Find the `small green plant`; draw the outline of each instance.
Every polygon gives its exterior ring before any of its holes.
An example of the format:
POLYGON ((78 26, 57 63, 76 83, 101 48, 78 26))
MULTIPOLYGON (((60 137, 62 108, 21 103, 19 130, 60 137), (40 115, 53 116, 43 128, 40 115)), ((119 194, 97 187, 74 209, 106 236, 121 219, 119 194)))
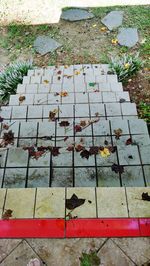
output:
POLYGON ((111 71, 117 75, 119 81, 125 83, 129 78, 135 74, 142 68, 143 64, 137 53, 137 55, 133 55, 125 54, 123 56, 119 56, 111 59, 111 63, 109 64, 111 71))
POLYGON ((142 102, 139 104, 139 112, 140 118, 144 119, 149 125, 150 123, 150 103, 146 103, 142 102))
POLYGON ((13 64, 12 64, 5 69, 5 70, 0 73, 0 97, 2 101, 6 101, 8 100, 10 95, 12 94, 16 94, 16 92, 18 84, 22 83, 23 77, 27 75, 28 70, 33 68, 32 63, 30 62, 18 62, 13 64))
POLYGON ((80 262, 80 266, 99 266, 100 264, 100 258, 98 257, 96 252, 94 251, 89 252, 91 253, 82 253, 82 257, 80 259, 79 257, 81 264, 80 262))

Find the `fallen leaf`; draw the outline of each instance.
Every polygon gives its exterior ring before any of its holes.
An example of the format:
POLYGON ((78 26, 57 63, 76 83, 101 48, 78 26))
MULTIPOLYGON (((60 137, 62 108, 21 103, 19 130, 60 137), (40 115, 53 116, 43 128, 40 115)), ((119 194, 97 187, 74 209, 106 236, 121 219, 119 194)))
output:
POLYGON ((127 102, 126 101, 126 100, 122 98, 118 101, 121 103, 127 102))
POLYGON ((59 155, 61 153, 59 151, 60 147, 52 147, 51 152, 54 157, 59 155))
POLYGON ((71 124, 67 121, 62 121, 59 123, 60 127, 67 127, 71 124))
POLYGON ((85 149, 80 153, 80 155, 83 159, 84 158, 88 159, 90 155, 89 151, 85 149))
POLYGON ((58 113, 58 109, 55 109, 49 112, 49 121, 55 121, 56 119, 56 114, 58 113))
POLYGON ((9 129, 9 125, 7 124, 3 124, 2 128, 3 126, 3 129, 8 130, 9 129))
POLYGON ((99 29, 103 32, 107 31, 107 28, 106 27, 102 27, 99 29))
POLYGON ((103 150, 99 150, 100 155, 104 158, 108 157, 109 155, 110 157, 110 152, 108 148, 104 148, 103 150))
POLYGON ((64 97, 68 96, 68 92, 66 91, 62 91, 59 95, 62 97, 64 97))
POLYGON ((108 145, 108 141, 106 139, 104 142, 104 145, 108 145))
POLYGON ((115 146, 108 146, 109 151, 112 153, 116 152, 117 151, 117 147, 115 146))
POLYGON ((74 149, 74 145, 69 145, 66 150, 71 151, 75 150, 74 149))
POLYGON ((10 220, 8 219, 12 217, 12 214, 13 210, 9 209, 8 209, 3 213, 2 218, 4 220, 10 220))
POLYGON ((66 136, 64 139, 64 142, 70 137, 66 136))
POLYGON ((90 147, 89 151, 90 155, 98 154, 99 152, 99 147, 97 146, 94 146, 90 147))
POLYGON ((132 143, 132 139, 130 138, 128 138, 125 143, 127 145, 131 145, 132 143))
POLYGON ((48 84, 49 84, 49 81, 47 80, 43 80, 43 83, 48 84))
POLYGON ((144 193, 143 191, 142 196, 142 200, 149 201, 150 201, 150 195, 148 195, 148 192, 144 193))
POLYGON ((66 208, 70 210, 73 210, 78 207, 84 204, 85 203, 85 199, 79 198, 78 198, 74 193, 70 199, 66 199, 66 208))
POLYGON ((75 75, 79 75, 81 72, 76 70, 75 73, 75 75))
POLYGON ((121 136, 123 131, 121 131, 123 130, 119 128, 115 130, 114 129, 115 137, 116 139, 120 139, 120 135, 121 136))
POLYGON ((90 82, 89 85, 91 87, 93 87, 97 84, 94 82, 90 82))
POLYGON ((12 130, 8 131, 7 133, 5 132, 3 136, 3 139, 6 147, 8 144, 14 144, 14 132, 13 134, 12 130))
POLYGON ((133 156, 131 155, 128 156, 129 159, 133 159, 133 156))
POLYGON ((117 39, 113 39, 112 38, 111 43, 115 45, 118 44, 118 40, 117 39))
POLYGON ((75 125, 75 129, 74 127, 75 131, 76 132, 81 132, 82 131, 82 127, 79 125, 75 125))
POLYGON ((111 166, 112 171, 115 171, 113 172, 122 174, 124 171, 124 167, 120 165, 114 164, 111 166))
POLYGON ((61 77, 59 76, 56 78, 59 80, 61 80, 61 77))
POLYGON ((0 115, 0 122, 3 122, 4 118, 3 119, 0 115))
POLYGON ((75 145, 75 150, 78 152, 82 151, 84 148, 84 146, 80 144, 76 144, 78 145, 75 145))
POLYGON ((56 73, 59 75, 61 75, 62 71, 60 70, 56 73))
POLYGON ((20 96, 19 98, 19 102, 21 103, 27 98, 24 96, 20 96))
POLYGON ((85 120, 81 120, 80 122, 80 126, 83 127, 85 127, 87 125, 87 121, 85 120))

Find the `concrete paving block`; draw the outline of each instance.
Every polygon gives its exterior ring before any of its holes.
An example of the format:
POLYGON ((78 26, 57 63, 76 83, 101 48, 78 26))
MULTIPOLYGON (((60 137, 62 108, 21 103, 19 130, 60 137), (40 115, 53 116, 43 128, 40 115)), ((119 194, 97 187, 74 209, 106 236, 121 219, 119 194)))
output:
POLYGON ((124 102, 122 101, 130 102, 130 99, 129 92, 123 91, 117 91, 116 93, 115 91, 117 102, 124 102))
MULTIPOLYGON (((81 152, 76 152, 75 150, 74 155, 74 166, 87 167, 92 166, 90 167, 95 167, 95 157, 94 155, 90 156, 89 157, 88 159, 84 157, 81 157, 83 156, 79 153, 81 152)), ((88 147, 87 150, 89 150, 88 147)))
POLYGON ((34 76, 35 74, 35 70, 31 69, 29 69, 27 75, 28 76, 34 76))
POLYGON ((123 92, 123 87, 121 82, 113 82, 109 83, 110 85, 110 90, 116 92, 123 92))
POLYGON ((114 92, 102 92, 103 103, 107 103, 116 102, 117 101, 116 96, 114 92))
POLYGON ((1 167, 4 168, 5 167, 7 154, 7 149, 1 149, 0 152, 0 169, 1 167))
POLYGON ((110 135, 110 128, 109 121, 107 120, 99 120, 98 122, 93 124, 93 135, 96 136, 106 136, 110 135))
POLYGON ((25 84, 30 84, 31 78, 30 76, 24 76, 23 79, 22 83, 25 84))
POLYGON ((14 105, 19 106, 19 96, 17 95, 10 95, 9 104, 10 105, 14 105))
POLYGON ((150 186, 150 165, 146 165, 142 168, 144 168, 144 172, 146 181, 146 184, 149 188, 150 186))
POLYGON ((13 106, 12 111, 12 119, 15 119, 13 120, 18 119, 26 119, 27 113, 27 106, 13 106))
POLYGON ((126 143, 129 138, 130 140, 130 135, 123 135, 119 137, 119 140, 118 138, 117 140, 115 136, 112 136, 113 144, 113 146, 116 146, 121 148, 126 147, 127 147, 126 143))
POLYGON ((104 187, 106 188, 96 188, 97 201, 98 217, 99 218, 108 217, 119 217, 117 218, 124 217, 128 217, 127 203, 126 200, 125 189, 123 188, 113 188, 115 187, 108 188, 104 187), (109 198, 108 196, 109 194, 109 198))
POLYGON ((33 218, 34 207, 35 195, 35 189, 25 188, 27 189, 18 188, 16 189, 8 189, 7 191, 7 195, 5 205, 5 209, 10 209, 13 211, 12 214, 12 218, 16 219, 23 218, 33 218), (28 209, 27 207, 28 205, 28 209))
POLYGON ((89 105, 87 104, 76 104, 75 107, 75 117, 89 117, 89 105))
POLYGON ((6 168, 5 172, 4 181, 3 187, 8 188, 25 188, 26 178, 27 172, 27 168, 6 168))
POLYGON ((34 75, 36 76, 40 76, 44 75, 44 69, 42 68, 38 68, 34 70, 34 75))
POLYGON ((37 132, 38 124, 35 120, 35 122, 21 122, 20 125, 20 132, 19 137, 22 138, 36 138, 37 136, 37 132))
POLYGON ((68 97, 61 97, 61 100, 62 104, 74 104, 75 102, 75 96, 73 92, 69 92, 67 96, 68 97))
POLYGON ((137 113, 136 104, 134 103, 121 103, 121 108, 123 116, 131 116, 129 115, 133 116, 138 114, 137 113))
POLYGON ((26 91, 26 84, 18 84, 17 89, 17 93, 19 94, 27 92, 26 91))
POLYGON ((88 94, 86 93, 76 93, 75 95, 75 99, 76 103, 84 103, 88 104, 88 94))
POLYGON ((94 145, 95 146, 104 146, 107 141, 107 145, 113 146, 112 145, 111 137, 109 136, 104 137, 106 136, 95 136, 93 137, 94 145))
POLYGON ((50 93, 51 92, 51 88, 49 84, 39 84, 38 89, 38 93, 42 94, 46 93, 50 93))
POLYGON ((111 116, 121 116, 121 110, 120 103, 107 103, 105 104, 106 112, 106 113, 108 117, 111 116))
POLYGON ((36 201, 35 210, 35 218, 65 218, 65 189, 63 188, 38 188, 37 191, 36 201))
POLYGON ((146 193, 150 194, 150 188, 140 187, 142 188, 135 187, 133 188, 126 188, 127 198, 129 213, 129 217, 150 217, 150 213, 149 202, 147 201, 142 200, 142 193, 146 193))
POLYGON ((107 157, 103 157, 99 154, 96 155, 96 163, 98 167, 101 166, 112 166, 114 164, 118 164, 117 156, 116 152, 112 153, 109 153, 111 154, 107 157))
POLYGON ((59 107, 59 117, 62 118, 69 118, 74 117, 74 111, 73 106, 67 105, 62 105, 60 106, 59 107))
POLYGON ((125 119, 118 118, 116 119, 111 121, 111 127, 112 135, 116 135, 115 134, 114 130, 116 130, 120 128, 122 131, 122 135, 126 134, 130 134, 129 133, 128 121, 125 119))
MULTIPOLYGON (((96 209, 95 192, 95 188, 79 188, 75 187, 77 188, 67 188, 67 199, 70 199, 74 193, 78 198, 80 198, 85 199, 85 203, 82 205, 76 208, 71 212, 72 216, 76 216, 79 218, 96 218, 96 209)), ((66 209, 66 215, 71 211, 68 209, 66 209)))
POLYGON ((107 81, 107 76, 105 75, 99 75, 95 77, 96 84, 97 83, 106 83, 107 81))
POLYGON ((8 152, 7 162, 6 166, 9 167, 27 167, 28 159, 28 151, 24 150, 21 148, 11 148, 8 152))
POLYGON ((1 118, 3 118, 5 120, 10 120, 12 111, 12 107, 10 106, 2 106, 0 109, 0 114, 1 118))
POLYGON ((59 94, 58 95, 55 93, 50 93, 52 94, 48 94, 48 105, 51 104, 60 104, 61 102, 61 98, 59 94))
POLYGON ((150 164, 150 145, 146 145, 148 146, 142 146, 139 148, 141 156, 142 163, 145 164, 150 164))
POLYGON ((26 87, 26 93, 30 94, 34 94, 38 93, 38 84, 27 84, 26 87))
POLYGON ((144 135, 140 135, 142 134, 138 135, 132 135, 132 140, 133 144, 141 146, 149 146, 150 144, 150 138, 148 134, 144 135))
POLYGON ((35 94, 34 99, 34 105, 43 105, 48 104, 48 95, 50 94, 35 94))
POLYGON ((138 187, 145 186, 144 181, 143 173, 142 168, 141 166, 126 166, 124 167, 124 171, 121 175, 122 183, 123 186, 128 187, 138 187))
POLYGON ((62 168, 56 167, 58 168, 53 168, 52 170, 51 187, 72 187, 73 185, 73 169, 72 167, 66 168, 63 167, 63 171, 62 172, 62 168))
POLYGON ((112 171, 111 167, 97 167, 97 173, 98 183, 98 187, 120 187, 120 181, 119 174, 114 172, 115 171, 112 171))
POLYGON ((75 187, 96 187, 96 171, 94 167, 92 169, 92 167, 90 168, 75 168, 74 171, 75 187))
POLYGON ((50 169, 48 168, 29 168, 28 175, 28 182, 27 186, 28 188, 45 187, 49 187, 50 181, 50 169))
POLYGON ((28 109, 28 119, 34 119, 38 118, 41 119, 42 117, 42 108, 43 110, 42 106, 29 106, 28 109))
POLYGON ((148 130, 147 125, 145 121, 141 119, 135 119, 133 120, 129 120, 129 125, 131 134, 148 134, 148 130))
POLYGON ((22 96, 25 96, 25 101, 24 99, 21 103, 20 101, 20 106, 27 105, 33 105, 34 101, 34 99, 35 95, 33 94, 25 94, 22 96))
POLYGON ((68 151, 65 146, 64 148, 60 148, 59 150, 60 154, 57 155, 59 156, 52 156, 52 166, 55 167, 72 167, 73 163, 73 156, 72 151, 68 151))
POLYGON ((94 92, 92 93, 93 92, 89 93, 89 102, 92 103, 102 103, 102 93, 98 92, 94 92))
POLYGON ((119 147, 118 150, 119 161, 121 165, 140 165, 140 159, 138 149, 136 146, 128 146, 126 147, 119 147))
POLYGON ((48 119, 49 121, 49 113, 52 112, 56 111, 56 113, 55 118, 58 119, 59 109, 60 108, 56 105, 46 105, 44 106, 43 107, 43 117, 44 119, 48 119))
POLYGON ((2 217, 2 215, 4 204, 6 192, 6 189, 0 189, 0 220, 2 217))
POLYGON ((91 105, 90 103, 90 113, 92 117, 96 117, 101 119, 101 117, 105 117, 106 116, 105 113, 105 109, 104 104, 98 103, 100 104, 96 103, 92 103, 91 105))
POLYGON ((63 119, 58 121, 57 120, 56 135, 57 137, 62 136, 73 136, 74 134, 74 126, 73 119, 63 119), (64 124, 65 122, 69 125, 67 126, 62 126, 63 122, 64 124))
POLYGON ((42 75, 41 83, 46 85, 47 84, 53 83, 52 82, 52 76, 48 75, 44 75, 43 77, 42 75))
POLYGON ((107 74, 106 78, 106 82, 113 83, 117 82, 116 83, 119 81, 118 80, 117 75, 111 75, 107 74))
POLYGON ((27 83, 30 84, 28 83, 34 84, 40 84, 41 82, 41 76, 35 75, 37 76, 31 76, 30 82, 27 83))

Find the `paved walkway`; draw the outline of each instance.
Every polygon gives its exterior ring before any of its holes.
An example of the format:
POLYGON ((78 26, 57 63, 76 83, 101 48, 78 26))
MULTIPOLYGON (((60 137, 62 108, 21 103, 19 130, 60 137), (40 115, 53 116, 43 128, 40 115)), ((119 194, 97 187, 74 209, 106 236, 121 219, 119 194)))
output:
POLYGON ((40 259, 42 263, 42 265, 53 266, 61 265, 66 266, 80 266, 79 258, 83 252, 89 253, 91 249, 92 250, 96 251, 101 260, 100 266, 130 266, 134 265, 141 266, 150 266, 150 254, 149 250, 150 244, 150 239, 146 238, 114 238, 108 239, 104 238, 98 239, 86 239, 88 238, 81 239, 78 238, 74 239, 32 239, 17 239, 13 240, 7 239, 0 240, 0 260, 1 266, 26 266, 29 260, 36 257, 40 259))

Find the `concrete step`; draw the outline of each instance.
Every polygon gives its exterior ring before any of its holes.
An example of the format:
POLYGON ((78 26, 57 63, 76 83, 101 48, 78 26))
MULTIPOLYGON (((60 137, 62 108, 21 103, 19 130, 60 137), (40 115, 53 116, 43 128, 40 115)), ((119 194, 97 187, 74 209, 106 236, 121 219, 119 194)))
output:
POLYGON ((90 92, 78 92, 80 93, 69 92, 66 97, 63 97, 63 92, 56 93, 52 92, 50 93, 42 93, 28 94, 30 93, 25 94, 21 94, 13 95, 10 96, 9 105, 18 105, 16 106, 23 105, 30 105, 59 104, 77 104, 81 103, 85 104, 92 103, 105 103, 130 102, 130 100, 129 93, 127 92, 90 92))
POLYGON ((24 121, 32 120, 36 119, 40 121, 43 119, 49 119, 49 113, 54 112, 58 113, 56 115, 60 118, 78 118, 87 117, 85 118, 94 117, 100 117, 100 119, 121 118, 127 119, 129 118, 133 118, 137 117, 137 112, 135 103, 126 102, 120 103, 93 103, 94 102, 87 104, 77 104, 73 105, 69 104, 60 104, 62 105, 56 104, 45 105, 13 106, 2 106, 0 112, 0 116, 5 120, 26 120, 24 121))

